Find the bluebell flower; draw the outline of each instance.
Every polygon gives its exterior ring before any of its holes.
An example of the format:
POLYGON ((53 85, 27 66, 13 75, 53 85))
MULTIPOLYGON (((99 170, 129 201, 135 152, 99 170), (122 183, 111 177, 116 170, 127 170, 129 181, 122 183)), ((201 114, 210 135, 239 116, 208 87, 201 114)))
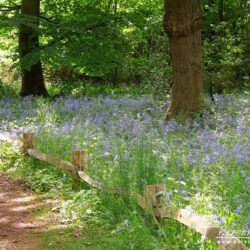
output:
POLYGON ((236 213, 240 213, 241 209, 242 211, 243 206, 241 205, 239 205, 236 209, 236 211, 235 209, 236 213))

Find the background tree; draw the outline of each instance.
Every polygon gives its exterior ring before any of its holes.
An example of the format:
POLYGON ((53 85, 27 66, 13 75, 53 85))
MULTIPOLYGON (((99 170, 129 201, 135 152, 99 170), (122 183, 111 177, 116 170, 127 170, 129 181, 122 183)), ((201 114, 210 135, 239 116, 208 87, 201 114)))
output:
MULTIPOLYGON (((170 92, 172 81, 172 69, 170 59, 166 54, 169 47, 169 42, 162 26, 162 14, 164 10, 163 0, 148 1, 138 0, 110 0, 98 1, 76 0, 65 0, 57 1, 53 0, 41 1, 41 10, 38 28, 38 21, 34 15, 21 15, 16 12, 22 0, 2 0, 0 4, 0 53, 4 52, 6 60, 0 60, 0 77, 4 83, 15 85, 15 89, 19 88, 21 77, 20 69, 31 69, 31 65, 42 60, 44 77, 51 94, 66 94, 74 92, 85 94, 86 87, 92 84, 91 88, 105 88, 106 84, 113 85, 138 85, 156 94, 159 98, 164 99, 170 92), (18 28, 25 25, 32 29, 35 35, 39 35, 40 47, 36 46, 20 59, 18 45, 18 28)), ((250 3, 246 0, 201 0, 203 19, 202 30, 202 43, 204 67, 204 87, 207 92, 211 87, 214 92, 221 94, 226 91, 249 88, 249 75, 250 69, 249 50, 249 21, 248 14, 250 10, 250 3)))
POLYGON ((202 20, 200 8, 200 0, 195 0, 191 1, 185 0, 179 0, 173 1, 169 0, 165 0, 165 7, 164 28, 167 34, 168 34, 171 59, 173 67, 173 82, 171 103, 167 115, 167 119, 175 116, 182 115, 186 118, 191 116, 194 113, 199 112, 201 95, 202 95, 203 84, 202 73, 202 58, 201 35, 201 22, 202 20))
POLYGON ((39 28, 40 4, 40 0, 22 0, 21 5, 22 23, 19 29, 19 42, 20 58, 20 62, 22 74, 22 85, 20 94, 23 96, 31 95, 44 96, 48 95, 45 85, 42 69, 39 46, 39 28), (31 57, 33 62, 28 67, 25 63, 26 57, 31 57))

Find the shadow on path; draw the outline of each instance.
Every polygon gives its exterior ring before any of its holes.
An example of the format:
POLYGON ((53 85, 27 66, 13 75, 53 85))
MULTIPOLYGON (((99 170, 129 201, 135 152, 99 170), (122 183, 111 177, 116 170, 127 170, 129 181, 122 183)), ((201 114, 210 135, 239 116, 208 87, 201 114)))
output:
POLYGON ((46 222, 37 220, 32 220, 31 216, 32 212, 36 211, 39 207, 43 206, 43 200, 42 202, 38 200, 38 195, 31 192, 26 189, 19 183, 4 175, 0 173, 0 250, 19 250, 23 249, 27 250, 32 249, 41 250, 40 243, 40 239, 35 237, 30 238, 28 232, 46 231, 47 227, 46 222))

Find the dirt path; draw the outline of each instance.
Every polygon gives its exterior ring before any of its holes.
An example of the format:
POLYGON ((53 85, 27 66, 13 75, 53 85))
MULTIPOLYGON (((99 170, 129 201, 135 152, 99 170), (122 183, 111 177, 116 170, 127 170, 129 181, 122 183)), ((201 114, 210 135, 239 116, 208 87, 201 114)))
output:
POLYGON ((37 195, 29 191, 24 187, 15 181, 8 177, 0 173, 0 250, 40 250, 44 248, 39 247, 40 243, 40 239, 36 237, 29 236, 29 232, 39 231, 43 231, 47 229, 47 225, 44 221, 32 220, 31 216, 33 211, 37 210, 37 207, 41 206, 41 201, 37 201, 37 195))

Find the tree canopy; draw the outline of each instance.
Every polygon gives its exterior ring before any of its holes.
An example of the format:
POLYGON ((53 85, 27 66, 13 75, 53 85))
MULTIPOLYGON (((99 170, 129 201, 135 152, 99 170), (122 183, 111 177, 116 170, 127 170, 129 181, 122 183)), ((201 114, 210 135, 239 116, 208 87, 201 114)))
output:
MULTIPOLYGON (((39 26, 34 25, 31 17, 20 13, 22 1, 14 0, 3 0, 0 5, 0 30, 1 48, 14 62, 11 67, 17 73, 21 65, 28 69, 41 58, 46 82, 62 85, 63 89, 68 89, 80 82, 110 83, 114 85, 127 84, 133 84, 145 86, 153 86, 153 91, 162 96, 170 92, 172 85, 172 76, 171 59, 169 55, 169 42, 163 27, 164 1, 139 0, 141 1, 127 0, 123 1, 115 0, 92 1, 68 0, 56 1, 52 0, 40 2, 39 26), (22 25, 30 26, 39 38, 39 47, 27 53, 21 59, 18 55, 19 50, 17 41, 18 31, 22 25)), ((201 2, 202 28, 202 49, 204 69, 203 75, 205 90, 221 93, 224 89, 249 88, 249 55, 250 51, 249 38, 249 2, 245 0, 232 1, 216 0, 212 1, 205 0, 201 2)), ((2 68, 6 65, 2 62, 2 68)), ((1 74, 3 79, 5 74, 1 74)))

